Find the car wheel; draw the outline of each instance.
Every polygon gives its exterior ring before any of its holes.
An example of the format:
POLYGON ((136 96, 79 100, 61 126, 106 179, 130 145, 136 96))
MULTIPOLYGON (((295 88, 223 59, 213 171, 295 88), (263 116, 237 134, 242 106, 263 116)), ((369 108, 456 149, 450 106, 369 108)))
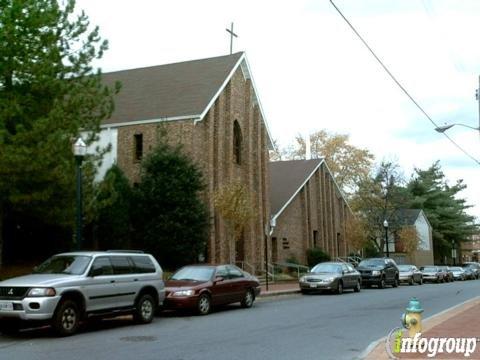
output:
POLYGON ((340 295, 343 293, 343 285, 341 281, 339 281, 337 287, 336 292, 339 296, 340 295))
POLYGON ((436 279, 436 283, 440 283, 440 279, 438 276, 436 279))
POLYGON ((392 285, 394 288, 398 287, 399 285, 399 281, 397 277, 394 279, 394 281, 392 285))
POLYGON ((423 285, 423 277, 420 277, 419 284, 419 285, 423 285))
POLYGON ((206 294, 202 294, 199 298, 197 304, 197 310, 200 315, 206 315, 210 312, 211 306, 211 301, 210 296, 206 294))
POLYGON ((149 294, 144 294, 136 301, 135 309, 134 318, 137 323, 144 324, 150 323, 153 321, 156 310, 155 302, 153 297, 149 294))
POLYGON ((52 321, 52 326, 56 333, 62 336, 66 336, 73 335, 77 330, 79 326, 80 322, 80 312, 77 303, 72 300, 63 300, 58 306, 54 314, 52 321))
POLYGON ((247 290, 242 301, 241 302, 241 306, 244 308, 248 308, 252 307, 255 298, 254 295, 253 291, 251 289, 247 289, 247 290))
POLYGON ((378 288, 383 289, 385 288, 385 280, 383 277, 380 282, 378 284, 378 288))
POLYGON ((413 275, 409 280, 408 284, 411 286, 415 284, 414 283, 413 275))
POLYGON ((355 287, 354 288, 354 292, 358 292, 357 293, 361 291, 361 282, 359 281, 357 281, 357 283, 355 287))

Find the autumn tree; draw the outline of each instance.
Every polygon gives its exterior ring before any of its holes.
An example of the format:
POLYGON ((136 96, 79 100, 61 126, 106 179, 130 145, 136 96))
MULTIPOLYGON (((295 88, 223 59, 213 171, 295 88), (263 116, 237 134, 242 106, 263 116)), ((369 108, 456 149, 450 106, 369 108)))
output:
POLYGON ((346 240, 350 248, 356 251, 358 251, 362 249, 368 244, 369 240, 367 236, 368 232, 366 228, 366 225, 362 218, 358 217, 349 217, 346 222, 346 240))
MULTIPOLYGON (((358 184, 369 175, 374 157, 369 150, 356 147, 349 143, 349 136, 344 134, 338 134, 330 133, 325 130, 320 130, 310 135, 310 145, 312 158, 324 158, 332 174, 340 188, 347 194, 351 194, 358 188, 358 184)), ((305 139, 302 135, 297 135, 294 144, 285 150, 284 158, 295 159, 304 159, 306 147, 305 139)))
POLYGON ((399 229, 396 235, 397 235, 398 242, 402 251, 408 254, 410 254, 417 250, 420 243, 420 237, 417 230, 414 226, 404 226, 399 229))
POLYGON ((87 17, 83 12, 76 13, 74 0, 70 0, 60 3, 55 0, 2 0, 0 4, 0 265, 2 244, 2 227, 5 211, 16 210, 37 216, 44 221, 71 226, 74 206, 74 162, 71 150, 71 139, 78 136, 80 129, 90 134, 86 143, 91 143, 96 137, 102 120, 109 117, 113 109, 113 95, 119 88, 112 89, 102 85, 100 69, 95 70, 91 64, 93 60, 101 58, 108 44, 100 38, 98 28, 91 28, 87 17))
POLYGON ((220 215, 225 221, 231 233, 233 245, 237 243, 240 239, 245 228, 254 216, 255 212, 255 207, 253 201, 253 197, 246 185, 238 181, 235 181, 220 188, 214 195, 214 205, 220 215))

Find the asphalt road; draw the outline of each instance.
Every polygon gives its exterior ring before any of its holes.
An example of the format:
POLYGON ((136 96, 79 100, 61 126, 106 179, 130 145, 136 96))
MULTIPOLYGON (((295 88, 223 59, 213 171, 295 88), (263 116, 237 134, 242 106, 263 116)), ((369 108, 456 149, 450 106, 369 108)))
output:
POLYGON ((250 309, 243 309, 235 305, 222 308, 207 316, 192 316, 188 314, 168 313, 156 318, 153 324, 138 326, 125 319, 105 320, 98 324, 90 324, 77 335, 66 338, 56 338, 47 328, 24 332, 14 337, 0 336, 0 359, 11 360, 36 359, 91 360, 97 359, 176 360, 206 359, 210 360, 261 359, 354 359, 373 341, 386 335, 393 328, 400 325, 400 317, 411 297, 415 296, 421 301, 427 317, 460 303, 480 295, 480 280, 445 284, 429 284, 383 289, 364 289, 358 294, 349 291, 341 295, 294 295, 261 299, 250 309))

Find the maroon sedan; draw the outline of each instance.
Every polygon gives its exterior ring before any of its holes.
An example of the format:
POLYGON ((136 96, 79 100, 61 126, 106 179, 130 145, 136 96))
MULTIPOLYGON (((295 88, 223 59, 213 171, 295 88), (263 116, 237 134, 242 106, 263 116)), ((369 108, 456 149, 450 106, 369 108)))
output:
POLYGON ((252 306, 256 296, 260 293, 260 284, 257 278, 245 272, 233 265, 191 265, 182 268, 172 275, 170 279, 165 282, 166 295, 164 305, 165 309, 196 309, 200 315, 204 315, 208 314, 213 306, 240 302, 243 307, 248 308, 252 306))

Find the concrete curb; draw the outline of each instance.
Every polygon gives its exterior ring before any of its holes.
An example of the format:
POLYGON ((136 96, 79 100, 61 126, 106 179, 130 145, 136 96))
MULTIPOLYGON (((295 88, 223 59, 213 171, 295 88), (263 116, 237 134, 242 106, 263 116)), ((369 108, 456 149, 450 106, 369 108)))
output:
MULTIPOLYGON (((436 325, 431 326, 429 323, 434 321, 435 319, 464 306, 477 301, 480 300, 480 295, 455 305, 440 312, 432 315, 429 317, 422 320, 427 323, 424 329, 425 331, 431 328, 436 325)), ((365 359, 374 349, 382 342, 388 337, 386 336, 381 338, 374 341, 370 343, 367 347, 356 359, 361 360, 365 359)))
POLYGON ((276 296, 281 295, 295 294, 300 293, 300 292, 299 288, 298 290, 284 290, 272 291, 260 293, 261 294, 257 297, 259 298, 263 298, 276 296))

